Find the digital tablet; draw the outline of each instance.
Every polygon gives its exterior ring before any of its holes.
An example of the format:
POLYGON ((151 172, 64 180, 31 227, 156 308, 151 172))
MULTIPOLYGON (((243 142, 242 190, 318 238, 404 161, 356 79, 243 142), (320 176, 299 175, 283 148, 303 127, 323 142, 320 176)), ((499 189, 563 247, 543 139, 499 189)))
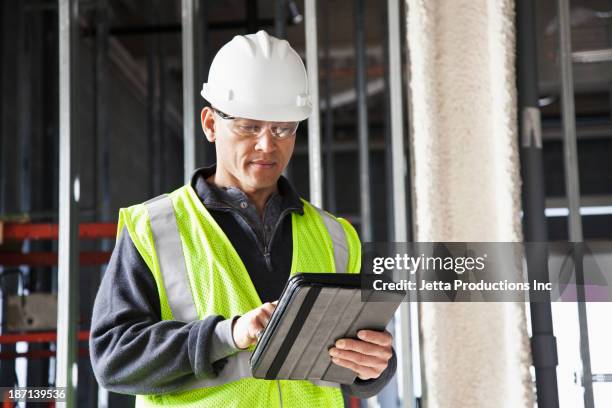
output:
POLYGON ((254 378, 273 379, 317 380, 348 384, 354 383, 356 375, 353 371, 332 363, 328 351, 339 338, 356 338, 356 333, 361 329, 384 330, 405 296, 405 292, 365 290, 362 295, 360 274, 328 273, 301 273, 292 277, 285 286, 278 304, 251 357, 250 364, 254 378))

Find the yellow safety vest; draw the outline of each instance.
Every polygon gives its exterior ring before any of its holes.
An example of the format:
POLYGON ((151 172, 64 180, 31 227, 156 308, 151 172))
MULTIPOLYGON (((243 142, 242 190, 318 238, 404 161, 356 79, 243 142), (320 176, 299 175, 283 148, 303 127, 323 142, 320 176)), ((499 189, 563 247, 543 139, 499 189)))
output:
MULTIPOLYGON (((262 304, 243 262, 225 234, 205 207, 191 186, 186 185, 169 194, 158 197, 145 203, 120 210, 118 232, 126 227, 136 247, 155 278, 160 301, 162 319, 190 322, 212 315, 220 315, 226 318, 244 314, 262 304)), ((137 407, 175 406, 180 407, 267 408, 282 408, 343 407, 343 399, 338 384, 323 381, 281 380, 277 381, 252 378, 249 363, 252 349, 229 356, 227 363, 215 378, 195 379, 181 391, 160 395, 137 396, 137 407)), ((292 213, 292 230, 293 248, 291 274, 302 272, 342 272, 359 273, 361 258, 360 241, 354 229, 346 220, 334 217, 303 200, 304 214, 292 213)))

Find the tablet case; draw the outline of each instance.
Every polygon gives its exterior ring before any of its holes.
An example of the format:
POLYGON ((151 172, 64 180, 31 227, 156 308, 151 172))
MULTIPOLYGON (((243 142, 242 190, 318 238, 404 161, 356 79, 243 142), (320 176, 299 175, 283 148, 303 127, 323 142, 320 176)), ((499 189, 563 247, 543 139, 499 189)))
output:
POLYGON ((250 362, 254 378, 270 379, 320 380, 348 384, 354 383, 356 374, 351 370, 332 363, 328 351, 339 338, 356 338, 356 334, 360 329, 384 330, 404 297, 406 292, 363 291, 366 302, 362 302, 360 274, 324 273, 305 273, 296 275, 289 280, 284 289, 276 309, 273 314, 253 353, 250 362))

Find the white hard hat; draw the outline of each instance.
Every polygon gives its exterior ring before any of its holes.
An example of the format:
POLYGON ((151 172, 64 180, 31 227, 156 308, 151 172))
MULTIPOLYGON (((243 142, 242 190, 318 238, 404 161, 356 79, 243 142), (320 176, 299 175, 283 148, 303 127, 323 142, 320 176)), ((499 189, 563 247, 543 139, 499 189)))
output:
POLYGON ((201 94, 214 107, 231 116, 268 121, 278 121, 287 122, 304 120, 310 115, 311 107, 306 70, 300 57, 287 41, 272 37, 262 30, 254 34, 236 36, 219 50, 211 64, 207 82, 203 84, 201 94))

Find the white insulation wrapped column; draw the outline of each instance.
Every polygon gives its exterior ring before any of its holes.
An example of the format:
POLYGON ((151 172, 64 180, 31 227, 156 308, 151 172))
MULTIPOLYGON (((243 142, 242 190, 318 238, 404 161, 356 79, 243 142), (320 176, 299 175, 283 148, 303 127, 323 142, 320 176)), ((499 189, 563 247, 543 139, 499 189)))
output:
MULTIPOLYGON (((520 214, 520 188, 516 117, 514 3, 510 0, 408 0, 408 39, 410 52, 411 92, 413 138, 412 143, 415 214, 415 241, 521 241, 520 214)), ((420 306, 424 396, 425 407, 533 407, 533 395, 529 369, 531 359, 523 304, 501 303, 438 304, 425 303, 420 306)))

